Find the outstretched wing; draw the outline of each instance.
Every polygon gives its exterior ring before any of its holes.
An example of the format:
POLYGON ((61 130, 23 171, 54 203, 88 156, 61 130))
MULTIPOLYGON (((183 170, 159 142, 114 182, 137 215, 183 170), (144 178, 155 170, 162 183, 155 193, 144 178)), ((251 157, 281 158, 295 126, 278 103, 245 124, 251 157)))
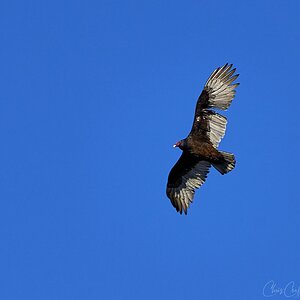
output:
POLYGON ((215 108, 225 110, 229 107, 234 97, 236 92, 235 90, 239 83, 233 84, 239 75, 240 74, 234 75, 236 69, 231 69, 233 65, 224 64, 224 66, 215 70, 210 76, 206 82, 203 90, 201 94, 198 99, 196 109, 196 114, 201 113, 202 109, 211 108, 215 108))
POLYGON ((233 84, 239 75, 234 75, 235 69, 231 69, 233 64, 229 65, 227 64, 222 67, 217 69, 211 74, 206 83, 202 92, 197 101, 194 120, 191 134, 197 135, 203 139, 211 142, 215 148, 218 146, 225 133, 227 121, 225 117, 215 112, 207 109, 214 108, 225 110, 229 107, 234 97, 236 92, 235 88, 239 85, 239 83, 233 84))
POLYGON ((196 157, 190 154, 183 152, 181 156, 170 172, 168 179, 167 188, 166 192, 172 204, 181 215, 183 211, 187 215, 187 209, 192 201, 193 201, 195 190, 199 188, 205 181, 211 165, 208 161, 201 161, 196 157))

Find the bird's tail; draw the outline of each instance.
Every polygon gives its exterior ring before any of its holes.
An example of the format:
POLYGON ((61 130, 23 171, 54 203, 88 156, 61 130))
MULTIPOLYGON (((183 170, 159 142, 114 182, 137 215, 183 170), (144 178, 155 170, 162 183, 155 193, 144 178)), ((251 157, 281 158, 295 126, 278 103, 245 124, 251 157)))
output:
POLYGON ((215 163, 213 163, 213 165, 222 175, 226 174, 232 170, 234 169, 236 161, 235 160, 234 154, 222 151, 218 151, 222 154, 223 157, 224 158, 219 161, 215 163))

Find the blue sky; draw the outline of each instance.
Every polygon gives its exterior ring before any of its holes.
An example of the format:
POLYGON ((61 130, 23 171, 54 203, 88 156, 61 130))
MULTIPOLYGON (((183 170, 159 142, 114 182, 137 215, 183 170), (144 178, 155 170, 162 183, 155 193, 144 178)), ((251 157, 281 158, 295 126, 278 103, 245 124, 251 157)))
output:
MULTIPOLYGON (((56 299, 205 299, 242 300, 265 299, 262 288, 272 279, 280 288, 292 281, 299 287, 300 254, 299 153, 299 100, 300 1, 61 1, 3 1, 0 5, 0 26, 1 30, 0 65, 1 94, 0 109, 1 162, 0 173, 0 212, 1 252, 0 299, 56 299), (172 144, 187 135, 191 127, 196 100, 209 74, 217 67, 227 62, 233 63, 240 74, 237 95, 226 115, 228 119, 227 133, 219 148, 236 154, 237 168, 225 177, 212 170, 205 185, 198 191, 187 216, 177 214, 164 193, 168 172, 179 157, 180 150, 172 148, 172 144)), ((273 299, 285 299, 284 295, 275 294, 273 299)))

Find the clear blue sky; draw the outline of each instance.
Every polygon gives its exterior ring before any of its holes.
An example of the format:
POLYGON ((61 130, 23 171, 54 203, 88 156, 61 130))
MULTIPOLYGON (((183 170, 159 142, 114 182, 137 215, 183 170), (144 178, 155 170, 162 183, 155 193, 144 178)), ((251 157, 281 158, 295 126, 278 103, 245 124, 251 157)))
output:
MULTIPOLYGON (((199 299, 248 300, 265 299, 262 293, 264 285, 272 279, 281 287, 293 280, 300 286, 300 260, 299 137, 300 1, 58 1, 3 1, 0 5, 1 46, 0 51, 0 135, 1 139, 0 156, 0 230, 1 234, 0 263, 0 300, 116 299, 199 299), (172 144, 187 135, 191 127, 196 100, 210 72, 227 62, 233 63, 240 74, 237 96, 226 114, 229 122, 225 138, 220 145, 220 149, 236 153, 237 168, 225 177, 212 170, 205 185, 198 191, 187 217, 177 214, 164 193, 169 171, 180 155, 180 150, 172 148, 172 144)), ((282 295, 276 295, 275 299, 285 299, 282 295)))

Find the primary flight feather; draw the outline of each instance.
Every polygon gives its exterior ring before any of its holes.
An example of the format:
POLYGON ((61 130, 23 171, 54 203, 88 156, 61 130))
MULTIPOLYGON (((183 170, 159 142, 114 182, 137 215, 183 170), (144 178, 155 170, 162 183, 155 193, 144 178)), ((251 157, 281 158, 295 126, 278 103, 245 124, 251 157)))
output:
POLYGON ((222 110, 226 110, 230 105, 236 93, 236 88, 240 83, 233 83, 239 75, 234 75, 236 69, 232 69, 232 65, 225 64, 224 66, 216 69, 210 76, 206 82, 203 90, 197 101, 193 125, 188 137, 176 143, 173 147, 178 147, 183 151, 181 156, 177 162, 171 170, 169 174, 166 192, 172 204, 180 214, 187 213, 187 210, 194 197, 195 192, 205 181, 211 165, 215 167, 221 174, 225 174, 231 171, 235 166, 235 158, 233 154, 223 151, 219 151, 217 148, 225 133, 227 121, 225 117, 212 110, 214 108, 222 110))

